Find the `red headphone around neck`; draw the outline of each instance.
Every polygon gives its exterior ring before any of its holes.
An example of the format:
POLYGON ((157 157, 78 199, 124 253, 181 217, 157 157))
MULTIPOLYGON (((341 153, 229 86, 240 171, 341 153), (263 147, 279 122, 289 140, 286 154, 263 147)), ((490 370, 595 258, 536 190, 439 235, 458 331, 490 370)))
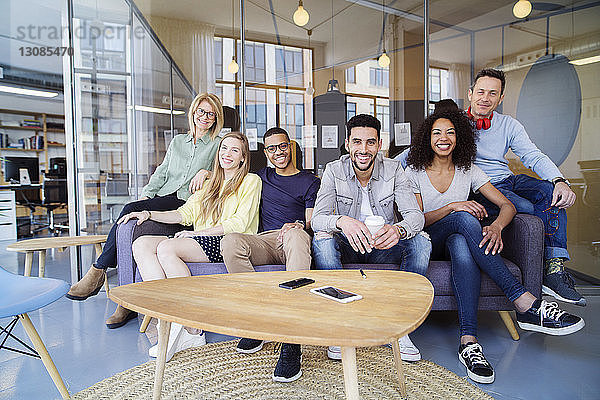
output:
POLYGON ((489 129, 491 126, 491 121, 493 117, 493 111, 489 118, 485 117, 476 119, 471 113, 471 108, 470 105, 467 111, 467 114, 469 118, 475 121, 477 130, 481 130, 481 129, 485 130, 489 129))

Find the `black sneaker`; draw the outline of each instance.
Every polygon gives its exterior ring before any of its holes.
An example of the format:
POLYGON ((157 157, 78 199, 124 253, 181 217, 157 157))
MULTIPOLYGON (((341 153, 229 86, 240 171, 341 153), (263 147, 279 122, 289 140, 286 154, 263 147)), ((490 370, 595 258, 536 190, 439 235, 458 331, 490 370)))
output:
POLYGON ((263 340, 252 339, 246 338, 241 338, 236 348, 238 352, 246 354, 251 354, 259 351, 262 349, 264 342, 263 340))
POLYGON ((297 344, 291 344, 283 343, 281 347, 281 353, 273 374, 273 380, 279 382, 291 382, 296 380, 301 377, 302 373, 301 368, 301 346, 297 344))
POLYGON ((494 382, 495 376, 493 368, 486 359, 482 351, 482 348, 479 343, 468 342, 470 343, 460 345, 459 348, 458 357, 460 361, 466 368, 468 377, 474 381, 480 383, 490 383, 494 382))
POLYGON ((584 320, 580 317, 568 313, 558 308, 558 304, 554 302, 548 302, 537 299, 533 304, 531 308, 524 313, 516 313, 518 325, 522 329, 531 331, 535 331, 552 335, 567 335, 578 331, 585 326, 584 320))
POLYGON ((544 276, 543 280, 542 293, 553 296, 556 299, 561 301, 575 304, 581 306, 586 306, 586 299, 577 292, 574 287, 574 281, 568 272, 563 271, 552 273, 544 276))

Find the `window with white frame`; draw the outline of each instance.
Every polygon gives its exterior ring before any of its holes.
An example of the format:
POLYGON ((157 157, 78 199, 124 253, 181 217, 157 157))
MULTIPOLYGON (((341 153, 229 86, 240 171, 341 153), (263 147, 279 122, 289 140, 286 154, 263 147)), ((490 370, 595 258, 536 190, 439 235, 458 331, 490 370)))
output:
POLYGON ((276 64, 276 84, 284 86, 288 86, 303 87, 303 64, 302 49, 291 49, 280 46, 276 48, 275 58, 276 64))
POLYGON ((440 68, 430 67, 429 70, 429 112, 433 112, 435 107, 435 103, 443 99, 448 98, 448 70, 440 68))
POLYGON ((370 85, 374 86, 385 87, 389 87, 389 70, 386 68, 380 68, 370 67, 369 71, 370 85))

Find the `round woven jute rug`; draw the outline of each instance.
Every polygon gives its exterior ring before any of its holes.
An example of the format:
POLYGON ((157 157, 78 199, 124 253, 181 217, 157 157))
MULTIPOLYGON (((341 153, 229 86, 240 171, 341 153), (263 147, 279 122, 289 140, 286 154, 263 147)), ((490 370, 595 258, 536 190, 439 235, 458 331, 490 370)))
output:
MULTIPOLYGON (((235 352, 236 341, 209 344, 177 353, 166 365, 162 390, 162 399, 257 399, 261 400, 282 399, 317 399, 330 400, 345 399, 342 365, 340 361, 328 360, 325 347, 302 346, 302 377, 293 383, 280 383, 272 381, 272 374, 279 356, 273 343, 268 344, 258 353, 248 355, 235 352)), ((431 400, 439 399, 490 400, 494 399, 461 377, 434 363, 424 360, 414 363, 403 362, 408 399, 431 400)), ((359 394, 362 399, 400 399, 392 352, 390 348, 378 346, 369 348, 357 348, 359 394)), ((78 400, 97 399, 149 399, 152 395, 155 367, 155 362, 151 361, 108 378, 71 397, 78 400)))

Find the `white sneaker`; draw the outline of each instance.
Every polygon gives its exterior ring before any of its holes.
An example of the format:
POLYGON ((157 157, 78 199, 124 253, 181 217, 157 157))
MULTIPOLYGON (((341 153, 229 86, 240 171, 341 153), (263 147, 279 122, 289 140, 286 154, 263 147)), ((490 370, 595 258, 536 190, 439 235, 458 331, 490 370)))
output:
POLYGON ((417 361, 421 360, 421 355, 419 349, 413 344, 408 335, 406 335, 398 339, 399 346, 401 355, 401 359, 404 361, 417 361))
POLYGON ((327 354, 330 359, 336 360, 340 360, 342 359, 341 348, 340 346, 329 346, 327 350, 327 354))
MULTIPOLYGON (((191 334, 186 331, 181 324, 173 323, 172 322, 167 349, 166 362, 170 361, 174 354, 180 351, 190 348, 201 346, 206 344, 206 337, 204 331, 200 334, 191 334)), ((149 348, 149 356, 156 358, 158 354, 158 344, 149 348)))

